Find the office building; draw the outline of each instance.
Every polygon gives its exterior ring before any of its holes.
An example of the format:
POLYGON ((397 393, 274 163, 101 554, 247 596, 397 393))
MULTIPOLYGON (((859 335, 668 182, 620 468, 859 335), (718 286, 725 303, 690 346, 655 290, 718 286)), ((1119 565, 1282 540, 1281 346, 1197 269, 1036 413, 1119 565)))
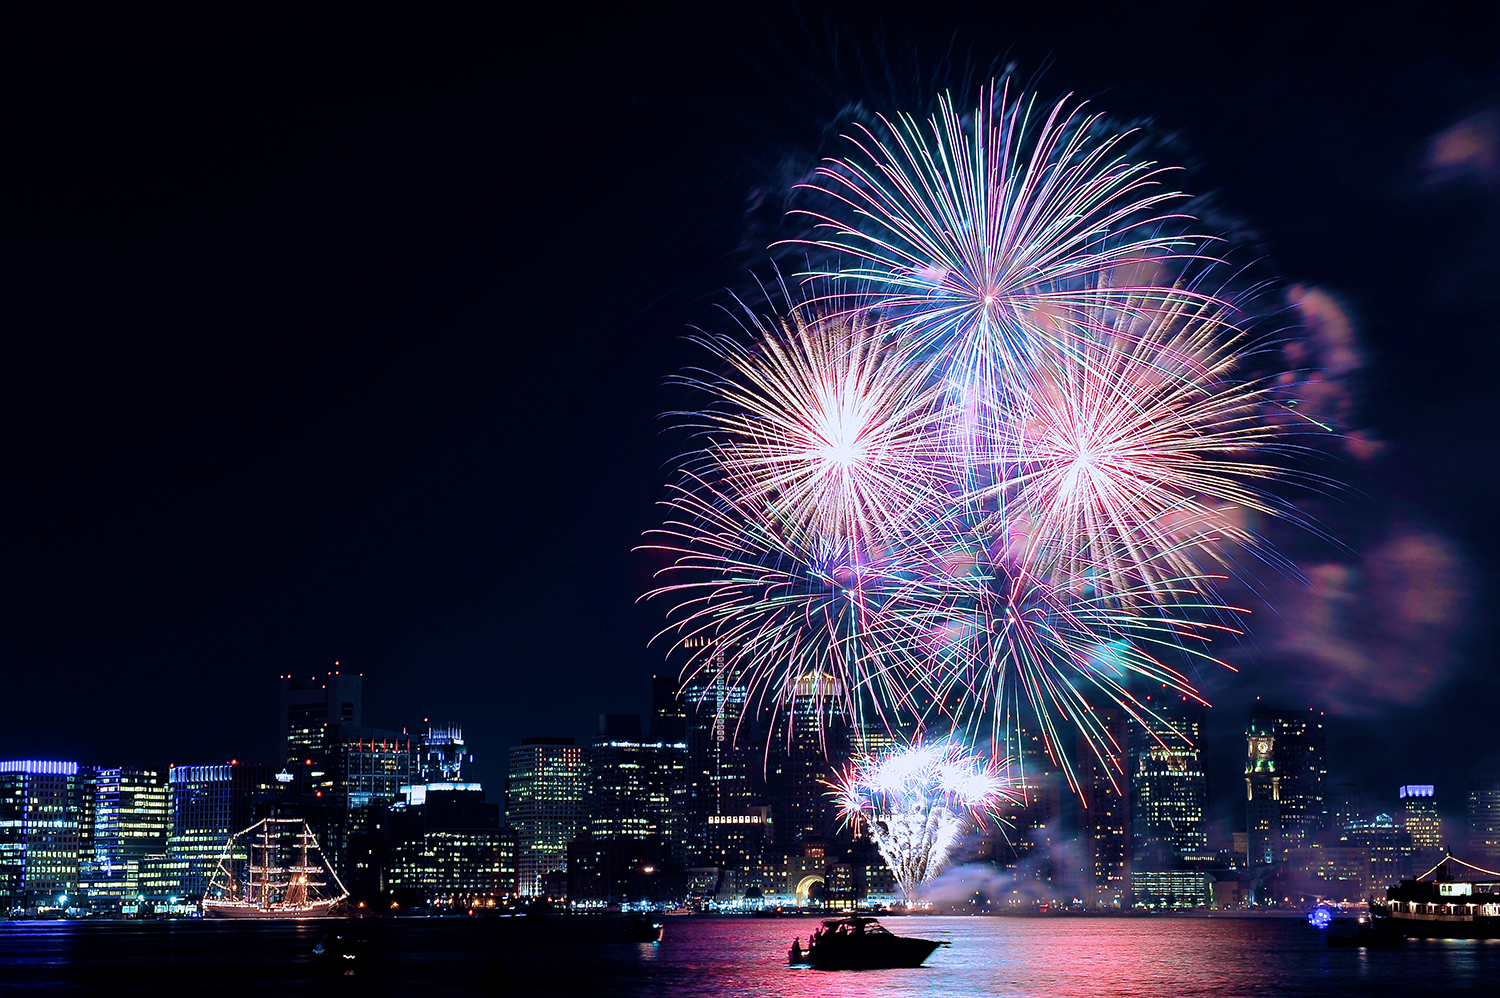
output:
POLYGON ((254 823, 257 797, 275 793, 278 786, 272 766, 236 761, 214 765, 174 765, 169 768, 167 785, 170 825, 164 854, 144 856, 139 864, 139 894, 151 900, 189 900, 199 898, 230 837, 254 823))
POLYGON ((1400 811, 1397 817, 1398 824, 1411 836, 1413 863, 1422 867, 1417 873, 1423 872, 1442 858, 1444 851, 1442 826, 1433 785, 1408 785, 1398 788, 1400 811))
POLYGON ((437 782, 406 787, 389 813, 391 843, 384 887, 407 905, 418 904, 457 909, 490 906, 494 900, 518 893, 516 834, 500 827, 498 804, 487 803, 482 787, 476 783, 437 782))
POLYGON ((1130 773, 1132 848, 1139 869, 1161 868, 1182 857, 1203 855, 1207 849, 1207 783, 1201 753, 1207 710, 1201 702, 1174 691, 1164 689, 1141 699, 1149 714, 1130 725, 1130 773))
POLYGON ((1369 857, 1369 869, 1366 891, 1371 895, 1383 895, 1385 889, 1413 876, 1412 859, 1413 843, 1411 835, 1389 814, 1382 813, 1370 819, 1353 822, 1340 836, 1340 845, 1366 850, 1369 857))
POLYGON ((1468 855, 1460 858, 1494 868, 1496 863, 1500 863, 1500 779, 1470 779, 1467 786, 1468 840, 1468 855))
POLYGON ((683 866, 687 843, 668 840, 677 824, 672 816, 686 805, 680 795, 686 784, 687 745, 683 743, 649 742, 642 737, 639 715, 600 715, 598 733, 589 749, 589 830, 596 841, 613 838, 652 839, 663 841, 668 858, 683 866))
POLYGON ((1327 760, 1326 733, 1323 713, 1315 710, 1289 711, 1258 707, 1252 713, 1252 724, 1258 719, 1262 728, 1269 729, 1273 737, 1274 754, 1284 859, 1286 853, 1310 843, 1327 822, 1326 784, 1327 780, 1327 760))
POLYGON ((133 898, 139 893, 139 865, 148 856, 165 852, 170 825, 170 813, 167 782, 158 770, 134 767, 89 770, 91 813, 84 822, 91 830, 90 842, 81 848, 79 892, 90 898, 133 898))
POLYGON ((1325 715, 1317 711, 1285 711, 1259 706, 1253 710, 1247 735, 1249 750, 1246 773, 1248 802, 1247 825, 1251 846, 1250 863, 1284 862, 1292 852, 1309 846, 1328 822, 1325 715))
POLYGON ((587 826, 587 810, 589 771, 583 748, 575 744, 572 738, 535 737, 522 740, 521 745, 510 749, 505 802, 505 821, 517 837, 519 894, 544 895, 543 877, 566 869, 567 843, 587 826))
POLYGON ((722 649, 705 636, 685 639, 682 644, 698 665, 677 695, 687 728, 687 851, 691 862, 697 863, 707 855, 707 820, 710 815, 743 814, 748 807, 766 804, 764 747, 766 738, 755 711, 747 710, 748 690, 727 678, 722 649))
POLYGON ((805 843, 831 841, 841 828, 835 801, 828 792, 828 784, 837 776, 837 764, 848 757, 851 733, 843 701, 843 693, 833 676, 822 672, 808 672, 789 685, 778 700, 765 755, 765 784, 781 847, 794 849, 805 843))
POLYGON ((358 726, 362 724, 362 678, 358 674, 334 671, 321 678, 302 679, 288 675, 281 677, 280 704, 280 730, 284 761, 290 769, 305 764, 307 759, 319 757, 326 745, 328 729, 341 724, 358 726))
POLYGON ((1247 758, 1245 772, 1247 808, 1247 864, 1252 868, 1276 862, 1282 853, 1280 793, 1280 779, 1274 754, 1275 728, 1270 719, 1252 715, 1247 732, 1247 758))
MULTIPOLYGON (((1092 744, 1080 733, 1076 747, 1075 768, 1079 794, 1078 817, 1079 868, 1075 892, 1087 908, 1113 910, 1130 908, 1132 901, 1132 829, 1130 787, 1124 769, 1124 759, 1117 755, 1106 760, 1099 759, 1092 744)), ((1116 705, 1090 711, 1107 743, 1123 748, 1129 744, 1130 717, 1116 705)))
POLYGON ((463 783, 472 782, 473 755, 467 750, 461 728, 455 725, 429 727, 421 737, 418 749, 419 760, 417 772, 421 780, 428 783, 463 783))
POLYGON ((35 760, 0 761, 0 913, 16 909, 67 908, 77 888, 81 813, 79 766, 74 762, 35 760))

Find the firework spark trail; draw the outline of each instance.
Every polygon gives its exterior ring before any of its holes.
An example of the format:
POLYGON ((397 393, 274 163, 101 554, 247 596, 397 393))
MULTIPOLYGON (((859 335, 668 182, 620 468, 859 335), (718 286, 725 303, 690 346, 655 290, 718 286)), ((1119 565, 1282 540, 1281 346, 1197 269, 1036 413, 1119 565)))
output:
POLYGON ((834 317, 810 316, 794 308, 779 330, 751 316, 754 339, 748 347, 725 335, 694 338, 725 365, 723 373, 700 370, 682 381, 713 399, 705 411, 692 415, 711 442, 702 450, 704 473, 746 505, 773 504, 791 526, 858 543, 881 541, 908 521, 913 511, 930 505, 934 494, 930 456, 938 414, 937 395, 906 352, 895 345, 886 328, 863 313, 842 311, 834 317))
POLYGON ((1203 301, 1205 296, 1169 282, 1114 281, 1132 274, 1150 274, 1166 263, 1199 260, 1204 238, 1176 233, 1187 217, 1166 209, 1185 195, 1162 187, 1164 169, 1151 162, 1130 163, 1124 155, 1129 134, 1101 135, 1102 118, 1060 100, 1038 124, 1033 101, 990 86, 967 121, 950 96, 940 97, 938 112, 924 124, 907 114, 881 120, 888 140, 863 127, 849 139, 855 153, 819 168, 820 183, 803 186, 830 199, 827 211, 800 210, 825 234, 804 241, 848 256, 858 262, 829 272, 828 278, 859 284, 873 306, 889 314, 897 330, 940 356, 945 378, 960 392, 973 388, 992 393, 1007 375, 1024 374, 1039 343, 1067 346, 1043 319, 1131 301, 1144 312, 1181 299, 1203 301))
POLYGON ((946 740, 892 750, 881 756, 866 756, 851 764, 830 787, 839 804, 841 816, 854 826, 866 825, 880 852, 895 877, 908 907, 919 898, 921 887, 939 873, 975 816, 994 812, 1000 804, 1015 797, 991 761, 970 754, 954 741, 946 740))
POLYGON ((1081 580, 1034 570, 1016 550, 986 543, 974 534, 953 537, 932 563, 905 572, 904 586, 890 591, 868 621, 871 644, 908 651, 913 658, 904 671, 914 678, 926 726, 964 730, 971 738, 1004 739, 1003 718, 1019 716, 1018 707, 1037 719, 1046 747, 1072 786, 1076 775, 1058 731, 1058 723, 1074 724, 1105 768, 1119 770, 1121 746, 1112 745, 1092 706, 1102 699, 1116 704, 1137 720, 1155 719, 1154 712, 1127 687, 1131 675, 1199 699, 1187 675, 1168 664, 1162 654, 1221 665, 1207 650, 1213 636, 1239 633, 1226 624, 1195 620, 1190 611, 1224 612, 1222 603, 1190 602, 1194 588, 1203 588, 1202 579, 1186 579, 1177 590, 1160 583, 1145 593, 1123 593, 1109 589, 1104 579, 1081 580), (1170 612, 1157 601, 1164 595, 1171 597, 1170 612))
POLYGON ((1003 466, 995 487, 1004 529, 1025 539, 1032 562, 1052 565, 1063 578, 1103 578, 1114 592, 1168 603, 1183 589, 1199 599, 1200 582, 1228 566, 1226 543, 1253 549, 1257 539, 1235 520, 1244 510, 1280 516, 1289 513, 1255 486, 1286 474, 1267 457, 1288 453, 1287 430, 1264 418, 1271 399, 1268 382, 1234 380, 1246 339, 1229 325, 1221 306, 1183 301, 1143 315, 1128 308, 1100 316, 1063 351, 1040 350, 1025 392, 1011 397, 1006 411, 994 420, 999 438, 994 450, 1003 466))
POLYGON ((917 685, 902 656, 890 660, 872 637, 869 619, 902 584, 906 568, 898 552, 858 547, 850 538, 830 538, 786 520, 769 504, 748 502, 697 479, 678 489, 668 502, 673 518, 650 534, 643 548, 667 554, 673 562, 660 573, 665 583, 645 595, 675 599, 672 624, 657 637, 672 635, 675 646, 691 649, 684 674, 688 680, 706 671, 719 671, 730 685, 744 688, 749 701, 774 704, 791 697, 805 675, 829 674, 846 716, 862 720, 867 706, 901 708, 917 685))

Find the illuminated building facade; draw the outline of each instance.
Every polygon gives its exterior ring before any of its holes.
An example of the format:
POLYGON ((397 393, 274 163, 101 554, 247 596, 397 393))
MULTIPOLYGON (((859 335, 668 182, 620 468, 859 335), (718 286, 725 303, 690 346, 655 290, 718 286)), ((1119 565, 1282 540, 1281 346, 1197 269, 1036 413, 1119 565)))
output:
POLYGON ((1247 731, 1247 758, 1245 771, 1247 804, 1247 863, 1251 868, 1276 862, 1282 851, 1280 777, 1275 756, 1275 728, 1269 719, 1253 715, 1247 731))
POLYGON ((1366 887, 1367 893, 1382 896, 1385 889, 1413 876, 1412 861, 1412 838, 1390 814, 1380 814, 1370 819, 1353 822, 1340 836, 1340 845, 1366 850, 1369 857, 1369 872, 1366 887))
POLYGON ((463 783, 472 781, 473 755, 467 750, 461 728, 455 725, 429 727, 421 737, 418 752, 419 757, 417 773, 424 782, 439 782, 463 783))
POLYGON ((1196 870, 1163 870, 1159 871, 1138 871, 1133 875, 1132 888, 1135 907, 1148 909, 1181 909, 1213 906, 1214 900, 1214 879, 1209 873, 1196 870))
POLYGON ((289 768, 304 765, 307 759, 321 757, 328 742, 328 728, 342 725, 362 725, 362 678, 354 673, 331 672, 321 678, 300 679, 289 675, 281 677, 279 721, 284 760, 289 768))
POLYGON ((231 836, 253 823, 256 796, 273 793, 277 785, 272 766, 234 761, 216 765, 175 765, 169 768, 167 784, 170 826, 164 855, 143 857, 139 865, 139 893, 152 900, 200 898, 210 874, 231 836))
POLYGON ((587 826, 587 803, 589 772, 583 747, 577 746, 572 738, 524 738, 520 746, 510 748, 505 803, 506 824, 517 837, 519 893, 530 896, 546 894, 542 878, 566 868, 568 842, 587 826))
POLYGON ((391 847, 385 877, 385 888, 408 903, 461 908, 517 893, 517 841, 514 832, 500 827, 498 804, 489 804, 479 783, 431 783, 408 787, 390 812, 391 847))
POLYGON ((1400 806, 1398 822, 1411 837, 1414 865, 1421 865, 1423 870, 1413 870, 1419 874, 1442 858, 1444 850, 1441 819, 1439 815, 1434 785, 1407 785, 1399 788, 1398 795, 1400 806))
POLYGON ((599 731, 589 749, 589 830, 595 839, 625 838, 662 840, 669 858, 682 866, 686 856, 686 843, 671 837, 681 826, 673 817, 685 808, 687 749, 686 743, 653 742, 642 739, 639 715, 600 715, 599 731))
POLYGON ((92 829, 91 843, 81 849, 79 891, 85 896, 122 898, 135 897, 139 891, 140 863, 149 855, 163 853, 166 847, 170 824, 168 785, 162 773, 154 769, 122 767, 90 770, 91 815, 84 820, 92 829))
POLYGON ((1281 841, 1277 861, 1286 859, 1290 852, 1308 846, 1327 822, 1327 760, 1326 733, 1323 713, 1315 710, 1287 711, 1258 707, 1252 713, 1251 728, 1271 738, 1281 841))
POLYGON ((772 810, 769 806, 748 808, 746 813, 737 815, 711 815, 708 819, 708 865, 730 870, 753 870, 760 865, 775 843, 775 837, 772 810))
POLYGON ((16 908, 65 907, 77 887, 81 813, 78 763, 41 760, 0 761, 0 913, 16 908))
POLYGON ((764 755, 756 746, 765 747, 764 736, 754 711, 747 711, 747 688, 727 682, 718 650, 706 636, 684 639, 683 648, 691 652, 712 648, 703 668, 691 676, 675 698, 685 718, 687 754, 686 803, 687 853, 694 864, 707 857, 707 818, 711 815, 742 814, 747 807, 766 804, 764 755))
POLYGON ((1462 857, 1494 869, 1494 864, 1500 861, 1500 779, 1470 779, 1467 786, 1468 851, 1473 858, 1462 857))
MULTIPOLYGON (((1143 698, 1144 705, 1156 715, 1145 723, 1131 723, 1130 772, 1132 851, 1137 858, 1198 856, 1207 851, 1207 783, 1201 753, 1206 717, 1205 705, 1173 691, 1164 691, 1143 698)), ((1146 868, 1164 864, 1147 860, 1146 868)))

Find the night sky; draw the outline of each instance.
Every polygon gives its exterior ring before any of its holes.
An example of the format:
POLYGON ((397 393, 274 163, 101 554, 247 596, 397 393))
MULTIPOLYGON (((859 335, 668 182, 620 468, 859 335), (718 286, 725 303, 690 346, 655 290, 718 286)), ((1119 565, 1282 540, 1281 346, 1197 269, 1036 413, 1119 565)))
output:
POLYGON ((1337 544, 1284 527, 1273 534, 1309 582, 1272 578, 1274 605, 1232 657, 1242 672, 1209 675, 1211 792, 1234 814, 1245 717, 1253 700, 1329 710, 1332 770, 1384 803, 1402 782, 1433 782, 1451 814, 1470 775, 1500 775, 1500 681, 1490 629, 1496 596, 1496 371, 1500 369, 1500 72, 1493 23, 1361 23, 1256 5, 1221 23, 1153 9, 859 4, 842 9, 777 5, 740 13, 586 14, 580 9, 487 22, 82 19, 6 25, 0 110, 0 448, 4 449, 0 757, 60 757, 111 765, 274 758, 277 675, 363 671, 366 724, 417 729, 424 717, 463 725, 484 779, 499 787, 505 747, 532 734, 587 735, 598 712, 646 711, 660 653, 647 647, 660 608, 636 606, 648 568, 630 549, 652 524, 679 443, 657 415, 681 402, 665 378, 699 357, 682 338, 692 325, 723 328, 719 305, 764 273, 780 188, 834 150, 842 107, 925 110, 936 85, 960 87, 1009 62, 1048 99, 1072 91, 1147 132, 1189 170, 1181 182, 1269 286, 1260 298, 1323 353, 1324 385, 1358 442, 1317 470, 1341 482, 1308 507, 1337 544))

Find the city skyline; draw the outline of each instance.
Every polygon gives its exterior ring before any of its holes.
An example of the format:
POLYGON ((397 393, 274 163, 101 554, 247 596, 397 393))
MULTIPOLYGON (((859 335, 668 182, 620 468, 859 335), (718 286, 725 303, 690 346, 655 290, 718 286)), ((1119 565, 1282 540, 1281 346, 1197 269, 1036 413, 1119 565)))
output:
MULTIPOLYGON (((402 68, 277 41, 290 75, 270 80, 242 61, 158 52, 152 68, 121 72, 105 36, 56 61, 76 78, 13 122, 17 148, 6 184, 7 328, 17 332, 7 391, 13 454, 4 659, 16 693, 0 711, 0 757, 91 758, 113 766, 276 758, 276 734, 261 721, 276 692, 266 674, 320 675, 336 662, 368 676, 368 714, 396 725, 452 718, 493 749, 476 766, 493 786, 506 747, 534 734, 589 738, 597 714, 650 712, 649 676, 671 670, 648 641, 656 616, 633 605, 650 567, 628 552, 655 519, 659 466, 673 453, 655 418, 677 399, 661 382, 696 356, 679 342, 686 328, 713 322, 719 287, 741 290, 766 257, 759 216, 744 207, 777 171, 817 152, 830 94, 880 101, 892 96, 834 69, 824 38, 782 10, 731 34, 712 22, 659 33, 653 20, 624 28, 634 54, 603 30, 581 39, 575 77, 523 60, 528 92, 552 92, 528 117, 556 155, 520 160, 494 135, 512 134, 513 76, 479 51, 450 67, 438 56, 402 68), (608 248, 586 282, 553 275, 572 250, 569 233, 587 232, 608 248), (593 108, 597 132, 559 136, 544 121, 572 104, 593 108), (574 165, 598 147, 619 169, 585 177, 574 165), (184 72, 205 80, 196 97, 175 93, 184 72), (791 64, 785 96, 760 82, 791 64), (588 205, 578 193, 591 178, 606 185, 588 205), (495 247, 517 225, 535 237, 495 247)), ((1240 673, 1207 673, 1207 781, 1216 800, 1242 778, 1242 719, 1257 695, 1276 708, 1326 710, 1333 765, 1367 788, 1435 783, 1444 806, 1500 767, 1498 750, 1469 745, 1497 691, 1493 652, 1483 640, 1498 555, 1485 504, 1494 453, 1482 430, 1496 341, 1483 285, 1497 264, 1480 231, 1495 216, 1494 178, 1460 155, 1497 100, 1482 56, 1444 36, 1386 37, 1395 68, 1360 64, 1309 27, 1298 42, 1264 26, 1233 43, 1244 72, 1188 88, 1137 67, 1169 50, 1092 35, 1058 42, 1042 20, 966 23, 965 40, 981 60, 1007 50, 1048 95, 1072 90, 1184 147, 1193 189, 1213 194, 1214 220, 1269 258, 1289 326, 1356 337, 1353 428, 1384 449, 1372 462, 1349 456, 1330 473, 1347 482, 1320 522, 1345 549, 1293 552, 1310 585, 1275 576, 1276 603, 1235 656, 1240 673), (1459 593, 1448 617, 1412 594, 1435 583, 1459 593), (1331 634, 1315 625, 1331 603, 1359 607, 1331 634)), ((942 52, 958 22, 938 16, 862 58, 903 67, 906 51, 942 52)))

